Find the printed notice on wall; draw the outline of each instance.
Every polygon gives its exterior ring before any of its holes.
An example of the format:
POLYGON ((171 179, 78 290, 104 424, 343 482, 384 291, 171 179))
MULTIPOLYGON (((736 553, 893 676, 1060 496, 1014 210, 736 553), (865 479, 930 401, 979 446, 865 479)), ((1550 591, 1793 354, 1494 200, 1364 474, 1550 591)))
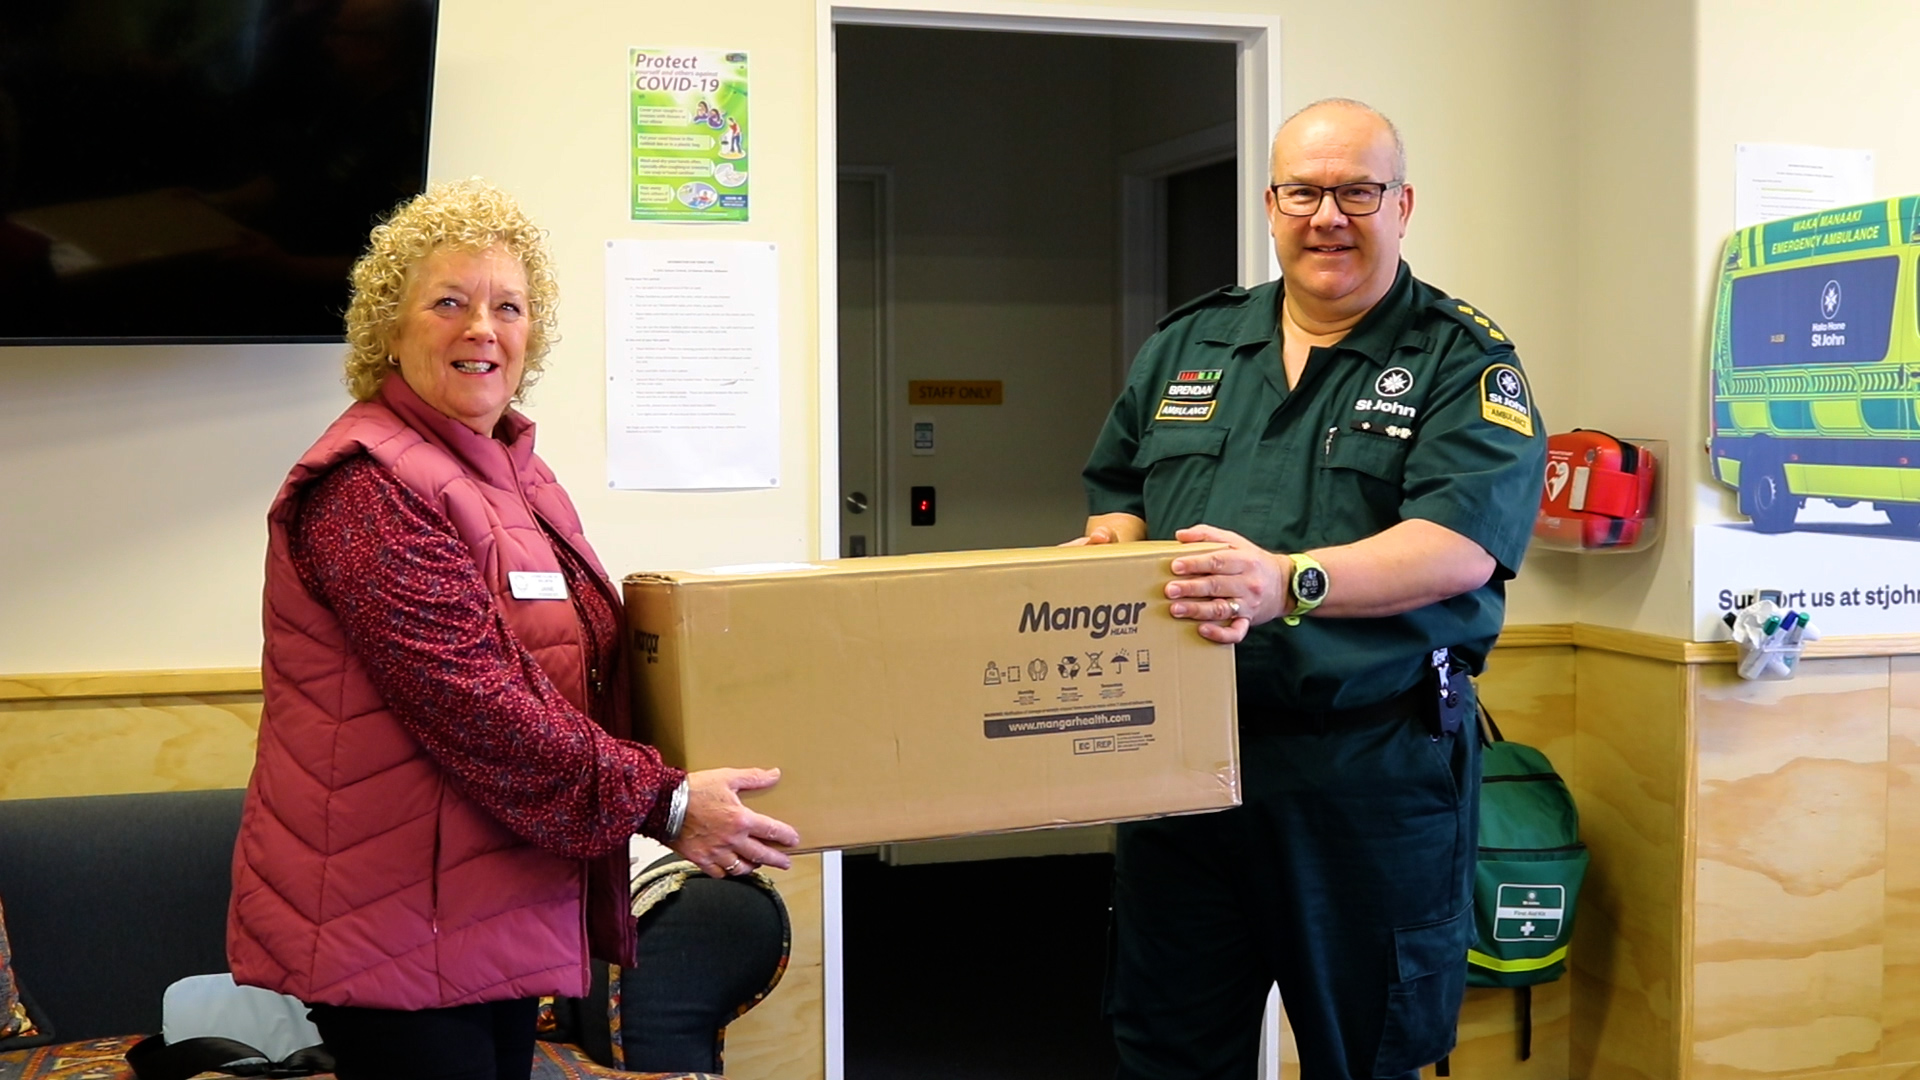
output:
POLYGON ((606 247, 606 366, 608 378, 608 481, 611 488, 664 490, 769 488, 779 486, 778 290, 776 245, 764 242, 608 241, 606 247))
POLYGON ((1874 153, 1869 150, 1769 144, 1736 144, 1736 229, 1866 201, 1873 199, 1874 153))
POLYGON ((744 222, 748 220, 748 61, 744 51, 630 48, 628 77, 631 138, 631 219, 638 221, 699 221, 744 222))

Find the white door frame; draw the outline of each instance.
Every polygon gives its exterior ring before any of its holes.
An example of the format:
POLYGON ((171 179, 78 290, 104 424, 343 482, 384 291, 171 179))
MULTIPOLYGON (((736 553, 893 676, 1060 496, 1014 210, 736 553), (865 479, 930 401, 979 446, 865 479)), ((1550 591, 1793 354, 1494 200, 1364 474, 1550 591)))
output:
MULTIPOLYGON (((1251 285, 1278 275, 1261 216, 1252 211, 1266 185, 1265 147, 1273 124, 1282 116, 1280 19, 1269 14, 1131 9, 1023 0, 816 0, 817 317, 818 522, 817 550, 822 557, 839 552, 837 270, 837 113, 834 26, 838 24, 1169 39, 1236 44, 1236 144, 1239 149, 1239 273, 1242 284, 1251 285)), ((822 877, 826 1080, 844 1079, 843 968, 841 925, 841 867, 838 852, 823 855, 822 877)), ((1262 1075, 1276 1078, 1278 1062, 1263 1054, 1262 1075)))

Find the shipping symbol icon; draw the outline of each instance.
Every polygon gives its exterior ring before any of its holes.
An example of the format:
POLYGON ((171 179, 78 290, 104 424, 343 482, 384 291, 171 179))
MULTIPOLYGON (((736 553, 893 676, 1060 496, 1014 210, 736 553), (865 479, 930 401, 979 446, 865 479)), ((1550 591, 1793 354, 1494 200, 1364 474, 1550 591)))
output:
POLYGON ((1090 677, 1101 677, 1105 672, 1101 664, 1101 659, 1103 652, 1096 651, 1087 653, 1088 660, 1087 673, 1090 677))
POLYGON ((1021 681, 1021 669, 1017 662, 1002 667, 992 660, 986 664, 982 685, 995 686, 1005 683, 1016 683, 1021 681))

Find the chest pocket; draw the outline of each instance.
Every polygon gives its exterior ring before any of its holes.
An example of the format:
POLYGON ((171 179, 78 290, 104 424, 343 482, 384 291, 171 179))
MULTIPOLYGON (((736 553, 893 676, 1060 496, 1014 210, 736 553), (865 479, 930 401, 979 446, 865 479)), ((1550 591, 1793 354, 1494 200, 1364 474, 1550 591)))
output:
POLYGON ((1336 433, 1323 458, 1317 477, 1315 508, 1316 544, 1346 544, 1376 533, 1400 521, 1399 509, 1404 498, 1402 484, 1409 440, 1356 428, 1342 428, 1336 433))
POLYGON ((1226 428, 1192 428, 1161 425, 1151 429, 1136 454, 1132 465, 1144 473, 1143 494, 1150 539, 1170 539, 1176 530, 1202 522, 1228 432, 1226 428))

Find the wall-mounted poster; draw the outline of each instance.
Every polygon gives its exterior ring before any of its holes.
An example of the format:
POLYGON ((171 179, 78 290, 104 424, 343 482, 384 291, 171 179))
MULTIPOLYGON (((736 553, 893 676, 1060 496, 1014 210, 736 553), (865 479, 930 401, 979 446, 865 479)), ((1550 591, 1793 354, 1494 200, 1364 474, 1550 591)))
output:
POLYGON ((745 51, 632 48, 629 65, 631 144, 631 219, 638 221, 747 221, 749 213, 748 176, 748 57, 745 51))
POLYGON ((1826 634, 1908 634, 1920 628, 1920 302, 1920 195, 1823 210, 1744 228, 1731 237, 1723 253, 1712 337, 1709 392, 1711 477, 1734 491, 1743 521, 1702 521, 1695 532, 1695 634, 1722 638, 1718 617, 1756 589, 1778 589, 1826 634))

